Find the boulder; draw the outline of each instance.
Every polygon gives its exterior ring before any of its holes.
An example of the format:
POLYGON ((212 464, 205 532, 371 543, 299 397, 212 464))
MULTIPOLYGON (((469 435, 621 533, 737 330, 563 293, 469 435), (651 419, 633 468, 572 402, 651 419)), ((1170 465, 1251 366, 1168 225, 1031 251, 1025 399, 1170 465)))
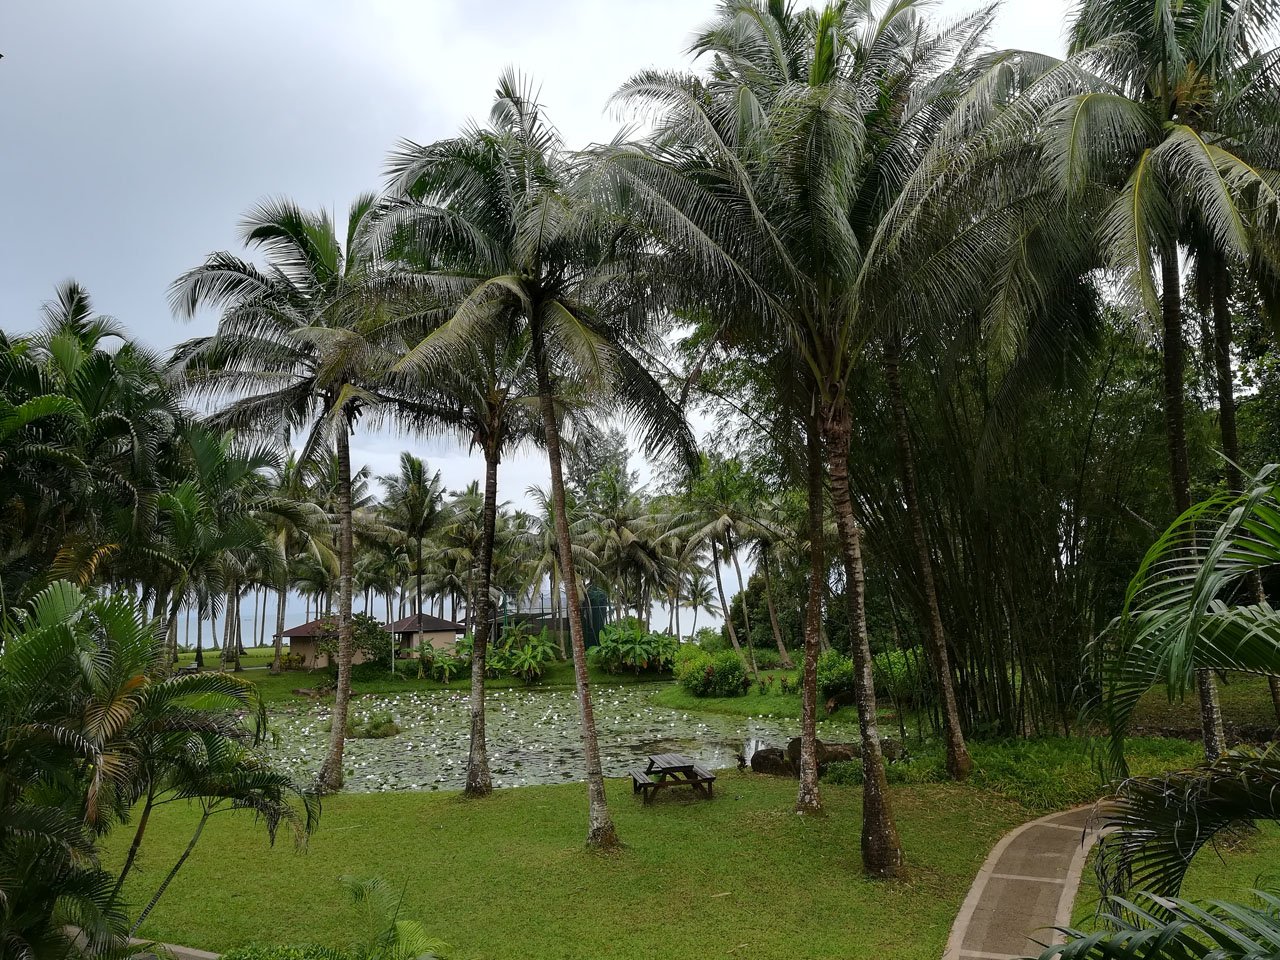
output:
POLYGON ((778 748, 763 748, 755 751, 750 758, 750 765, 753 772, 777 776, 798 777, 798 771, 782 750, 778 748))
MULTIPOLYGON (((829 743, 818 740, 816 746, 820 774, 830 762, 834 762, 855 760, 860 758, 860 746, 855 743, 829 743)), ((800 748, 801 740, 798 736, 791 739, 786 750, 787 756, 798 772, 800 765, 800 748)))

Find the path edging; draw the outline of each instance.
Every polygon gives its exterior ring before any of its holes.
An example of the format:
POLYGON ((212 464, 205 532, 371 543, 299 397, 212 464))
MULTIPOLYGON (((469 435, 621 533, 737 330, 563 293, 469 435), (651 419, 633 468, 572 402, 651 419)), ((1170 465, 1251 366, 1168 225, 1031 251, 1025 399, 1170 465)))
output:
MULTIPOLYGON (((1066 827, 1053 821, 1065 815, 1093 809, 1096 804, 1088 804, 1059 811, 1022 824, 1005 834, 991 850, 977 874, 951 928, 942 960, 961 960, 961 949, 975 911, 1003 853, 1020 835, 1032 828, 1044 825, 1066 827)), ((1079 847, 1074 853, 1065 877, 1053 925, 1059 928, 1069 925, 1089 852, 1102 836, 1100 832, 1086 827, 1082 832, 1079 847)), ((1064 942, 1061 932, 1055 928, 1052 943, 1064 942)))

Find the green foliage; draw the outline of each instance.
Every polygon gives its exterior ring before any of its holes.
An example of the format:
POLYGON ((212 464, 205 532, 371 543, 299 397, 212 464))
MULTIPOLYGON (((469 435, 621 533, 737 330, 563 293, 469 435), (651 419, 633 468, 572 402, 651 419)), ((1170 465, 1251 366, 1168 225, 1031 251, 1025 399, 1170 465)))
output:
POLYGON ((628 671, 638 674, 646 670, 665 672, 671 670, 675 660, 676 646, 674 638, 669 635, 652 633, 636 618, 629 617, 608 625, 601 631, 599 644, 591 649, 590 655, 595 663, 607 672, 616 674, 628 671))
MULTIPOLYGON (((268 767, 249 746, 265 733, 265 714, 253 685, 222 673, 168 675, 169 657, 152 623, 129 594, 97 598, 64 581, 57 581, 36 596, 21 617, 0 626, 0 820, 0 942, 35 945, 29 956, 59 956, 70 947, 68 924, 79 926, 95 954, 121 946, 128 929, 115 878, 98 865, 101 839, 136 811, 142 826, 156 805, 182 799, 194 802, 204 820, 221 811, 238 808, 255 811, 273 839, 282 825, 300 840, 314 827, 319 805, 287 777, 268 767)), ((131 854, 120 869, 125 878, 135 864, 131 854)), ((139 846, 146 834, 134 833, 139 846)))
POLYGON ((835 650, 827 650, 820 655, 817 661, 817 682, 819 697, 824 702, 837 698, 851 700, 855 690, 855 669, 851 658, 835 650))
MULTIPOLYGON (((389 675, 392 671, 394 638, 377 619, 365 613, 355 613, 352 618, 353 624, 352 643, 353 657, 357 652, 363 655, 363 663, 356 665, 365 667, 364 674, 371 675, 378 672, 389 675)), ((336 674, 338 641, 336 620, 330 620, 325 624, 326 630, 318 639, 317 648, 320 653, 327 654, 331 672, 336 674)))
POLYGON ((363 725, 354 725, 348 720, 348 736, 355 739, 384 739, 398 735, 401 731, 392 714, 388 711, 381 711, 370 716, 363 725))
POLYGON ((683 689, 697 697, 729 697, 738 696, 750 690, 751 682, 742 658, 732 650, 726 650, 711 654, 696 650, 677 658, 675 674, 676 679, 683 689))
POLYGON ((316 945, 283 946, 250 944, 227 951, 222 955, 225 960, 348 960, 352 955, 342 951, 316 945))
POLYGON ((919 650, 907 651, 895 647, 873 655, 873 679, 877 695, 894 703, 900 708, 920 706, 931 701, 928 675, 924 668, 924 652, 919 650))
POLYGON ((730 648, 727 632, 720 628, 703 627, 698 629, 691 638, 693 643, 706 653, 713 653, 730 648))
POLYGON ((545 629, 538 634, 527 637, 522 643, 506 648, 509 659, 508 670, 511 675, 523 680, 527 684, 531 684, 540 679, 546 668, 556 660, 558 647, 550 632, 545 629))

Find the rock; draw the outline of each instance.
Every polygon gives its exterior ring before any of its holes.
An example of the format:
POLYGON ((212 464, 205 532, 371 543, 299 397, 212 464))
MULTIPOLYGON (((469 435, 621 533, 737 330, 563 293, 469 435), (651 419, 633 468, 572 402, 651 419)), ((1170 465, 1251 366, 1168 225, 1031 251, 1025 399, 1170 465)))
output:
POLYGON ((779 776, 798 777, 798 771, 781 748, 763 748, 755 751, 751 756, 750 763, 753 772, 779 776))
MULTIPOLYGON (((816 746, 820 774, 829 763, 855 760, 860 758, 860 746, 855 743, 827 743, 818 739, 816 746)), ((798 772, 800 765, 800 737, 795 737, 789 742, 786 752, 789 759, 798 772)))
POLYGON ((900 741, 886 738, 881 741, 881 747, 883 755, 886 761, 891 762, 897 762, 905 757, 905 750, 904 746, 900 741))

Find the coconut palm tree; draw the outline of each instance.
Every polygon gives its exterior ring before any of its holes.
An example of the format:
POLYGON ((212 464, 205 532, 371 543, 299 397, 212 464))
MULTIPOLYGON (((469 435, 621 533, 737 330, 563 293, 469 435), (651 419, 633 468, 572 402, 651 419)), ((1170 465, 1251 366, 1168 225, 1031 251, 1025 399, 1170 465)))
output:
MULTIPOLYGON (((983 241, 1000 237, 1006 220, 948 206, 951 193, 926 188, 939 175, 921 164, 963 87, 962 74, 990 18, 987 10, 945 31, 934 31, 920 18, 917 2, 894 3, 878 14, 869 4, 842 4, 798 12, 782 4, 729 0, 695 42, 694 51, 713 55, 707 78, 646 73, 624 85, 619 96, 656 118, 655 130, 646 145, 613 151, 615 169, 642 214, 672 252, 674 277, 687 277, 694 302, 713 313, 730 299, 725 287, 738 290, 736 317, 754 316, 762 340, 785 341, 796 353, 811 394, 807 424, 821 433, 821 447, 810 441, 810 458, 825 465, 848 587, 864 770, 863 862, 870 873, 885 875, 901 870, 901 849, 889 805, 876 721, 863 593, 862 536, 851 494, 848 471, 852 418, 847 387, 865 346, 884 331, 922 318, 949 316, 978 300, 980 279, 992 253, 983 241)), ((818 808, 815 741, 806 705, 798 809, 818 808)), ((811 556, 811 607, 822 603, 817 581, 826 569, 811 556)), ((817 609, 805 619, 811 634, 821 627, 817 609)), ((805 704, 814 698, 807 654, 805 704)), ((816 523, 823 504, 811 503, 811 521, 816 523)), ((821 497, 821 485, 810 480, 810 497, 821 497)), ((816 653, 816 641, 806 634, 806 650, 816 653)))
POLYGON ((361 418, 380 414, 377 385, 390 363, 383 347, 419 320, 420 306, 405 294, 413 279, 384 265, 379 256, 377 199, 367 193, 351 204, 342 237, 328 212, 307 212, 288 200, 264 201, 242 221, 242 241, 265 255, 265 269, 228 252, 217 252, 173 282, 170 301, 176 314, 188 318, 204 307, 219 310, 218 333, 181 344, 173 360, 191 393, 227 403, 215 418, 221 424, 283 437, 306 430, 301 459, 308 460, 327 449, 334 450, 338 557, 338 682, 329 747, 319 773, 319 784, 332 791, 342 786, 344 737, 350 694, 352 646, 353 506, 350 437, 361 418))
POLYGON ((423 612, 423 544, 428 535, 440 525, 444 516, 443 505, 444 491, 439 472, 429 473, 426 464, 419 458, 404 450, 400 455, 399 472, 378 477, 384 488, 384 494, 379 510, 382 520, 404 537, 414 550, 415 612, 420 616, 423 612))
MULTIPOLYGON (((481 450, 485 461, 485 477, 481 510, 480 541, 475 566, 479 574, 474 609, 468 604, 468 617, 473 624, 472 675, 468 764, 464 795, 485 796, 493 790, 487 757, 484 696, 487 651, 495 618, 492 594, 500 506, 498 500, 498 472, 504 454, 541 438, 541 426, 536 382, 527 337, 516 335, 484 338, 460 347, 451 363, 443 369, 433 370, 416 381, 410 377, 411 391, 401 404, 410 424, 422 432, 450 434, 481 450)), ((402 366, 411 372, 417 358, 411 351, 402 366)))
POLYGON ((421 261, 442 265, 434 284, 442 301, 458 303, 450 319, 419 346, 423 368, 445 365, 454 346, 514 325, 526 333, 537 386, 554 503, 558 561, 565 586, 588 779, 589 813, 588 844, 608 847, 618 842, 606 801, 588 679, 580 597, 566 510, 558 399, 570 384, 581 384, 607 399, 617 412, 643 425, 646 444, 654 450, 693 447, 688 427, 657 381, 636 356, 654 348, 652 317, 645 300, 652 293, 642 261, 643 238, 599 206, 605 196, 586 165, 566 150, 528 85, 510 72, 501 77, 488 128, 468 130, 462 137, 427 146, 406 143, 392 160, 393 183, 400 193, 427 201, 426 210, 411 210, 396 226, 419 245, 421 261))

